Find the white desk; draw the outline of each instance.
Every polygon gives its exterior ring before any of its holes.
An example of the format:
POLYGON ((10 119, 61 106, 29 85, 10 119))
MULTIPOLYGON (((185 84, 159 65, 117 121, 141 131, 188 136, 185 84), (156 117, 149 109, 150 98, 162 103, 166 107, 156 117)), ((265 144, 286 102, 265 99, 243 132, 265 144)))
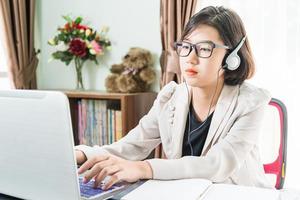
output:
MULTIPOLYGON (((202 179, 187 179, 183 180, 163 181, 152 180, 148 181, 143 184, 139 186, 142 182, 134 184, 134 187, 122 192, 111 199, 116 200, 141 200, 139 199, 148 200, 161 200, 171 199, 174 200, 220 200, 218 199, 227 200, 287 200, 300 200, 300 190, 292 190, 286 189, 280 190, 259 188, 224 184, 212 184, 210 181, 202 179), (134 190, 129 193, 133 188, 134 190), (139 188, 134 189, 137 186, 139 188), (126 196, 125 194, 128 192, 129 192, 126 196)), ((0 200, 20 200, 20 199, 7 196, 0 194, 0 200)))
POLYGON ((240 200, 287 200, 300 200, 300 191, 284 190, 269 189, 253 187, 242 186, 227 184, 214 184, 207 180, 201 179, 185 179, 183 180, 162 181, 152 180, 148 181, 133 191, 121 198, 123 200, 137 200, 141 199, 146 200, 151 200, 153 199, 158 200, 162 199, 163 200, 167 199, 178 200, 186 199, 189 200, 217 200, 221 199, 240 200))

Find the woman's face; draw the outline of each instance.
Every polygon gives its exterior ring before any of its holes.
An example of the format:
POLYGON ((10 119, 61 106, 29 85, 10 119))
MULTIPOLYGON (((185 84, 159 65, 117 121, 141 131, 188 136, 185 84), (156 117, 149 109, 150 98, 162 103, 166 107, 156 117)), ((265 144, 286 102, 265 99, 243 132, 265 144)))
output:
MULTIPOLYGON (((201 87, 201 88, 213 86, 216 84, 217 78, 219 76, 219 80, 224 80, 223 69, 219 70, 222 65, 222 61, 226 53, 226 48, 214 48, 210 57, 206 58, 202 58, 197 56, 194 47, 189 55, 185 57, 180 57, 180 63, 181 73, 183 74, 184 78, 188 85, 195 87, 201 87)), ((206 25, 201 25, 182 41, 187 42, 192 44, 196 44, 203 41, 210 41, 216 44, 223 45, 224 44, 219 35, 218 31, 214 28, 210 26, 206 25)), ((204 43, 201 54, 206 55, 209 50, 208 46, 204 43)), ((198 49, 198 53, 201 51, 198 49)))

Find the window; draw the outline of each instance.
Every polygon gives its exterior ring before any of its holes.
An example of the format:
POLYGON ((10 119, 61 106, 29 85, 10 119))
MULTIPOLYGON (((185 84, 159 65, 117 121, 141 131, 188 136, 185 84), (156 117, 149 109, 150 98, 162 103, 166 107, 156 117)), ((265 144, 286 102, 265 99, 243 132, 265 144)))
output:
POLYGON ((300 147, 299 143, 300 139, 299 129, 297 125, 299 123, 300 99, 300 93, 296 92, 300 84, 299 74, 300 74, 300 11, 300 0, 291 0, 287 1, 283 0, 245 0, 241 1, 231 0, 200 0, 196 8, 196 12, 205 7, 210 5, 217 6, 223 5, 225 7, 230 8, 237 12, 243 20, 254 56, 256 64, 256 73, 253 79, 248 81, 269 90, 273 97, 277 98, 283 101, 287 107, 288 117, 288 137, 287 146, 288 150, 287 161, 287 174, 284 187, 300 188, 300 180, 298 155, 300 151, 300 147))
POLYGON ((7 63, 5 57, 3 45, 0 39, 0 90, 6 89, 10 89, 10 82, 8 76, 7 67, 7 63))

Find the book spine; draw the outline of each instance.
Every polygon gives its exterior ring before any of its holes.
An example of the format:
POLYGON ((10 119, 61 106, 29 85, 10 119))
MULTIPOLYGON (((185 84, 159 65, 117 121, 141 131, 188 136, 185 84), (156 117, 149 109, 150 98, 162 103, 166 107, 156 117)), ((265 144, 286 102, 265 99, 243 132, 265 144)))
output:
POLYGON ((81 120, 82 124, 82 129, 81 144, 87 144, 86 138, 87 132, 87 101, 84 99, 82 99, 81 102, 82 109, 81 110, 82 122, 81 120))
POLYGON ((78 111, 78 140, 79 144, 82 144, 83 136, 82 121, 82 111, 81 100, 79 100, 77 101, 78 111))
POLYGON ((120 140, 122 137, 122 112, 120 110, 116 110, 115 113, 115 120, 116 124, 115 122, 116 141, 120 140))

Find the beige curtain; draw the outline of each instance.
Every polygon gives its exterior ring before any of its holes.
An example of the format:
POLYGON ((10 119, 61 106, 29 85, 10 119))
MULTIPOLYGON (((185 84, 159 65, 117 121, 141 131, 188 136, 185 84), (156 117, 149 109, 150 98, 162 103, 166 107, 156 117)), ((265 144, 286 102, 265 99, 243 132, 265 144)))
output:
POLYGON ((160 59, 161 69, 162 73, 161 82, 161 87, 173 80, 181 83, 181 75, 179 65, 179 60, 177 55, 173 47, 174 42, 178 40, 182 33, 184 27, 188 21, 194 13, 197 1, 198 0, 160 0, 160 19, 161 33, 162 49, 162 53, 160 59))
POLYGON ((20 89, 37 89, 36 76, 36 70, 38 61, 34 47, 34 22, 35 4, 35 0, 0 0, 0 28, 2 32, 1 36, 7 53, 8 69, 9 76, 12 82, 13 88, 20 89))

